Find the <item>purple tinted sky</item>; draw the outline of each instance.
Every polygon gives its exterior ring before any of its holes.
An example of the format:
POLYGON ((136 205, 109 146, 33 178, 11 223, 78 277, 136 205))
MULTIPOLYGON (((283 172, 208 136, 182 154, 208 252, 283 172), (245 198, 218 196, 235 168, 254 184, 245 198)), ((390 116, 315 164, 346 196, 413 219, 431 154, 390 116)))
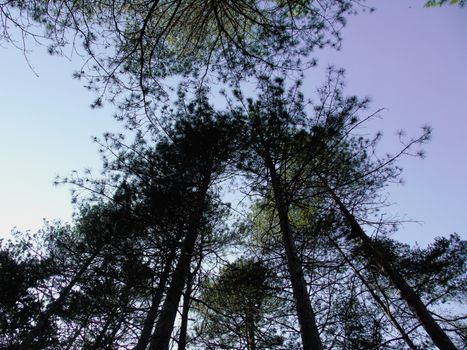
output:
MULTIPOLYGON (((396 130, 403 129, 409 134, 417 134, 420 126, 427 124, 433 127, 433 140, 426 146, 427 156, 426 160, 408 159, 403 161, 405 185, 391 187, 390 200, 397 203, 390 209, 392 214, 422 221, 423 225, 407 224, 395 236, 403 241, 425 245, 435 236, 457 232, 465 238, 467 234, 466 211, 467 187, 467 135, 467 9, 452 7, 425 9, 422 1, 392 0, 388 1, 368 1, 377 8, 375 13, 368 13, 349 18, 348 25, 343 32, 343 46, 340 52, 329 50, 319 53, 319 67, 306 73, 304 93, 314 90, 323 80, 324 69, 328 63, 346 68, 347 93, 371 97, 373 109, 385 107, 382 120, 374 121, 368 131, 383 130, 385 137, 384 150, 397 150, 396 130)), ((113 121, 111 107, 91 111, 88 107, 93 97, 70 76, 78 62, 48 56, 43 48, 35 47, 29 58, 40 77, 35 77, 18 51, 8 48, 0 48, 0 101, 2 108, 0 114, 0 236, 6 237, 13 226, 23 229, 37 229, 44 218, 69 220, 72 210, 68 189, 63 187, 53 188, 52 182, 56 174, 67 175, 72 169, 99 168, 100 163, 96 148, 90 141, 91 136, 119 129, 119 125, 113 121)))
MULTIPOLYGON (((467 9, 447 6, 442 8, 424 9, 422 1, 391 0, 368 2, 377 8, 373 14, 361 14, 351 19, 343 32, 343 47, 339 53, 327 51, 319 58, 322 65, 329 63, 346 69, 347 92, 361 96, 369 96, 373 101, 371 105, 374 109, 385 107, 381 120, 374 121, 372 127, 383 132, 385 139, 382 145, 384 150, 396 150, 398 145, 395 133, 398 129, 403 129, 410 135, 416 135, 422 125, 430 125, 433 129, 432 141, 426 146, 427 156, 424 160, 412 158, 403 161, 405 185, 390 187, 390 199, 397 204, 390 211, 400 216, 422 221, 422 225, 406 224, 395 237, 405 241, 426 244, 434 236, 456 232, 467 238, 467 224, 465 218, 467 211, 467 63, 467 9)), ((313 88, 311 78, 308 87, 313 88)))

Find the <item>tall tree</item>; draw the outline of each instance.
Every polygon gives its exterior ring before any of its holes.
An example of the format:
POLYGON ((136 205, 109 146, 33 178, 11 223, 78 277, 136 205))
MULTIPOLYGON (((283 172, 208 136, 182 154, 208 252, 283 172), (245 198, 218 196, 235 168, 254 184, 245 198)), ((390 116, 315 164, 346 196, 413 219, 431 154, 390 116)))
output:
POLYGON ((229 119, 222 115, 216 115, 204 96, 200 96, 198 100, 188 106, 188 119, 179 119, 171 136, 171 140, 162 150, 168 157, 166 165, 171 171, 171 176, 188 192, 185 196, 190 207, 184 213, 186 222, 181 239, 180 254, 176 263, 162 308, 152 337, 150 349, 164 349, 168 347, 180 300, 190 269, 197 241, 208 232, 212 230, 212 223, 216 221, 216 206, 212 200, 215 195, 212 191, 213 185, 223 176, 234 158, 232 153, 238 143, 238 138, 235 126, 236 122, 235 118, 229 119))
POLYGON ((288 96, 284 96, 283 81, 271 82, 265 79, 262 86, 262 92, 256 101, 248 100, 247 135, 248 155, 245 156, 245 162, 241 165, 255 181, 255 190, 267 198, 271 198, 278 218, 282 240, 282 248, 285 255, 299 322, 302 341, 304 349, 311 349, 318 350, 322 349, 315 313, 310 302, 307 285, 294 238, 294 232, 290 222, 290 208, 291 200, 289 179, 290 179, 289 169, 294 157, 299 150, 295 148, 293 137, 303 117, 303 96, 296 90, 292 91, 288 96))
POLYGON ((20 349, 30 349, 36 341, 41 338, 49 326, 51 319, 63 313, 71 297, 75 292, 77 288, 85 288, 90 273, 95 267, 96 263, 101 266, 107 262, 105 256, 112 253, 112 245, 118 246, 122 239, 131 237, 131 231, 124 230, 129 226, 125 222, 126 216, 114 206, 109 206, 105 204, 88 208, 83 208, 74 228, 63 226, 51 227, 48 233, 46 250, 44 252, 50 261, 55 275, 47 280, 47 293, 51 299, 43 310, 39 314, 36 322, 27 335, 21 342, 20 349))
POLYGON ((25 337, 29 330, 28 326, 34 319, 34 315, 41 307, 41 301, 37 299, 34 290, 44 280, 48 279, 51 273, 48 259, 40 259, 40 257, 29 252, 31 247, 34 243, 30 237, 20 236, 18 232, 16 237, 17 243, 2 244, 0 254, 0 347, 4 349, 12 349, 18 338, 25 337))
MULTIPOLYGON (((297 261, 296 276, 301 275, 301 285, 306 286, 303 262, 297 253, 289 253, 297 250, 297 243, 292 230, 291 215, 293 206, 306 207, 314 199, 323 210, 332 213, 343 225, 340 234, 347 238, 349 244, 357 244, 362 249, 358 252, 379 268, 401 294, 402 298, 409 306, 435 344, 442 349, 455 349, 453 343, 435 320, 418 294, 392 264, 385 250, 375 245, 351 212, 368 217, 379 209, 379 190, 390 181, 398 178, 400 170, 394 163, 399 157, 412 151, 415 146, 424 142, 429 136, 429 129, 425 129, 421 137, 409 140, 398 154, 377 160, 370 159, 377 141, 352 136, 352 131, 362 123, 358 117, 358 112, 366 107, 367 101, 360 101, 354 97, 345 99, 342 95, 338 72, 320 92, 320 104, 315 106, 314 115, 307 116, 301 103, 302 97, 295 89, 286 96, 281 79, 274 82, 265 79, 263 93, 256 102, 248 101, 248 110, 253 131, 251 154, 243 166, 254 180, 254 188, 274 204, 282 234, 287 232, 288 242, 283 236, 285 256, 289 259, 289 271, 292 276, 290 261, 297 261)), ((296 286, 294 292, 295 299, 311 305, 307 295, 298 293, 296 286)), ((297 301, 297 312, 300 321, 300 308, 297 301)), ((309 210, 316 211, 316 207, 309 210)))
MULTIPOLYGON (((373 200, 378 200, 378 189, 385 185, 389 179, 397 178, 399 170, 393 163, 402 155, 410 152, 413 147, 424 142, 429 138, 430 132, 429 128, 425 128, 423 134, 419 137, 408 141, 399 153, 384 160, 371 160, 366 151, 371 142, 362 138, 354 139, 347 136, 359 121, 351 112, 350 108, 347 114, 341 113, 328 116, 329 125, 324 125, 326 135, 326 139, 316 141, 321 149, 319 167, 311 166, 311 171, 308 176, 315 179, 323 191, 327 193, 351 229, 347 236, 349 240, 357 241, 361 245, 363 254, 369 259, 378 265, 382 271, 399 291, 402 297, 420 321, 435 344, 442 349, 455 349, 454 345, 435 320, 418 295, 399 272, 392 265, 384 249, 375 246, 372 240, 365 232, 362 226, 358 221, 352 211, 358 212, 359 208, 367 216, 369 211, 376 209, 361 204, 373 200)), ((345 105, 346 101, 340 96, 340 92, 331 90, 322 95, 327 99, 331 93, 335 106, 345 105)))
POLYGON ((353 135, 366 119, 358 119, 368 101, 343 97, 339 71, 319 92, 319 104, 306 105, 298 84, 287 90, 283 79, 261 79, 259 98, 244 100, 238 91, 237 96, 244 105, 217 113, 208 102, 207 92, 202 90, 188 104, 183 92, 174 110, 167 109, 159 120, 165 127, 160 133, 138 133, 135 144, 128 146, 122 137, 108 134, 101 143, 105 156, 103 176, 63 179, 88 193, 78 191, 80 208, 72 226, 52 225, 42 236, 25 239, 21 244, 6 246, 0 253, 0 270, 13 281, 11 288, 0 287, 0 293, 5 296, 0 308, 13 317, 11 321, 0 318, 1 344, 10 349, 46 348, 51 347, 93 349, 105 348, 166 349, 176 340, 179 323, 178 341, 181 349, 198 342, 211 346, 229 341, 248 349, 283 347, 294 349, 369 349, 384 347, 428 348, 434 344, 443 349, 455 348, 445 329, 448 324, 455 343, 466 340, 459 326, 463 319, 439 314, 433 307, 440 301, 460 299, 465 291, 464 275, 465 243, 454 237, 439 241, 425 250, 409 248, 386 237, 390 226, 371 219, 384 203, 379 193, 389 181, 398 179, 397 159, 428 138, 428 128, 420 138, 409 140, 397 155, 374 159, 376 141, 353 135), (237 237, 255 243, 249 250, 250 255, 264 255, 261 263, 247 260, 221 266, 222 257, 216 254, 225 237, 227 207, 221 196, 221 183, 238 174, 254 208, 241 227, 245 231, 237 237), (194 304, 206 318, 190 334, 190 307, 194 304), (200 294, 197 289, 204 279, 210 282, 200 294), (233 303, 220 298, 221 293, 232 295, 233 303), (372 237, 366 232, 374 226, 379 237, 372 237), (216 261, 214 265, 206 258, 213 253, 216 261), (212 277, 212 271, 220 271, 219 277, 212 277), (278 300, 274 311, 269 307, 278 300), (226 312, 229 307, 236 316, 226 312))

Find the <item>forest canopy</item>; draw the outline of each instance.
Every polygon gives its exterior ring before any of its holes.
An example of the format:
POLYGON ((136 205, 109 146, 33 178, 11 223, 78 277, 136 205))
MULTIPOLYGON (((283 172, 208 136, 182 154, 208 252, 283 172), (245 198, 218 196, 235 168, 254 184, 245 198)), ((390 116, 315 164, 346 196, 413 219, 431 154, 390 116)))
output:
POLYGON ((119 107, 117 116, 135 124, 146 118, 155 119, 154 109, 160 100, 167 97, 168 88, 166 77, 181 77, 198 87, 210 81, 220 80, 229 84, 235 84, 252 75, 267 74, 279 70, 291 73, 302 71, 316 64, 311 54, 313 50, 326 46, 340 47, 340 31, 345 23, 346 16, 366 7, 363 1, 348 0, 232 1, 192 1, 170 0, 146 1, 78 1, 62 0, 58 1, 26 0, 0 3, 0 22, 3 30, 0 35, 0 40, 26 51, 28 40, 32 39, 45 45, 51 54, 68 55, 72 52, 83 58, 82 68, 74 73, 75 78, 83 79, 89 88, 96 91, 97 97, 92 106, 99 107, 105 99, 119 107))
POLYGON ((329 67, 327 78, 311 101, 302 91, 301 72, 314 65, 313 50, 326 46, 339 47, 341 30, 347 16, 365 8, 363 2, 350 0, 198 1, 165 0, 147 1, 28 1, 0 2, 1 40, 17 46, 11 26, 15 26, 21 38, 33 38, 47 45, 51 54, 62 54, 70 44, 87 62, 75 77, 84 79, 100 95, 93 105, 98 106, 104 98, 114 104, 126 126, 136 130, 134 137, 108 133, 98 140, 104 170, 97 177, 87 173, 58 178, 57 183, 72 186, 76 211, 72 222, 49 221, 38 233, 16 232, 13 239, 0 245, 0 348, 11 350, 48 349, 300 349, 311 350, 334 349, 461 349, 467 340, 466 317, 461 308, 466 296, 467 243, 456 234, 438 238, 424 249, 393 240, 393 233, 403 229, 399 222, 385 221, 386 189, 401 178, 400 159, 423 155, 423 147, 430 139, 431 129, 425 126, 417 137, 403 137, 397 152, 382 156, 379 147, 380 133, 370 136, 360 130, 381 111, 371 111, 368 99, 345 95, 343 71, 329 67), (227 86, 225 108, 214 107, 210 84, 217 80, 227 86), (167 103, 166 78, 176 77, 180 83, 175 103, 167 103), (242 89, 246 78, 256 82, 256 93, 242 89), (243 211, 229 203, 229 199, 245 202, 243 211))
POLYGON ((12 283, 2 283, 2 347, 7 349, 58 348, 165 349, 174 341, 181 348, 279 349, 284 348, 322 349, 429 348, 454 349, 465 341, 464 316, 448 313, 444 306, 454 305, 465 297, 465 273, 466 243, 456 235, 438 240, 426 249, 414 248, 390 239, 395 224, 374 220, 384 203, 380 190, 399 177, 398 158, 413 152, 430 137, 428 128, 418 137, 408 140, 399 153, 383 159, 374 157, 378 139, 366 139, 356 133, 356 126, 366 122, 367 101, 342 95, 340 72, 330 71, 328 83, 320 90, 321 99, 307 112, 298 84, 287 90, 283 79, 261 79, 261 94, 255 99, 245 98, 237 91, 229 111, 215 111, 202 91, 190 101, 183 95, 168 117, 167 135, 139 139, 129 145, 119 136, 107 135, 104 177, 96 179, 74 177, 62 180, 83 191, 77 202, 79 212, 72 225, 52 223, 35 236, 18 234, 17 241, 2 245, 2 277, 12 283), (222 187, 235 180, 250 197, 250 211, 232 224, 231 206, 222 198, 222 187))

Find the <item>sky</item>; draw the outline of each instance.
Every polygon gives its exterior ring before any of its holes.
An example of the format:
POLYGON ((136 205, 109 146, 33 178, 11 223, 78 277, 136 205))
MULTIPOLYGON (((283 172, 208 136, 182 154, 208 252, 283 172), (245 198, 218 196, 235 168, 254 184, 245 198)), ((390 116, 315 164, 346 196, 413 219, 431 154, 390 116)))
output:
MULTIPOLYGON (((423 160, 412 158, 402 160, 405 184, 388 188, 388 200, 395 204, 387 210, 392 215, 420 222, 404 224, 394 237, 405 242, 425 246, 436 236, 458 232, 465 240, 467 236, 466 208, 467 192, 467 57, 467 10, 448 6, 426 10, 423 6, 424 1, 394 0, 367 1, 376 8, 375 12, 351 16, 342 32, 343 44, 340 51, 328 50, 316 52, 320 65, 306 73, 304 81, 304 93, 312 92, 322 83, 326 66, 330 64, 346 69, 346 93, 371 97, 371 109, 385 108, 382 117, 368 125, 368 135, 380 129, 384 134, 383 151, 396 151, 398 146, 397 131, 403 129, 410 135, 417 135, 424 124, 433 127, 432 141, 425 147, 427 157, 423 160)), ((27 58, 38 76, 29 68, 21 52, 5 45, 0 51, 0 237, 9 237, 10 230, 15 227, 21 230, 37 230, 45 219, 61 219, 69 222, 72 212, 69 187, 52 185, 56 175, 67 176, 73 169, 100 168, 100 158, 91 138, 107 131, 119 131, 123 126, 112 119, 113 109, 109 105, 93 111, 89 106, 94 96, 83 87, 84 82, 72 79, 72 73, 80 66, 79 58, 69 59, 48 56, 45 48, 32 46, 27 58)))

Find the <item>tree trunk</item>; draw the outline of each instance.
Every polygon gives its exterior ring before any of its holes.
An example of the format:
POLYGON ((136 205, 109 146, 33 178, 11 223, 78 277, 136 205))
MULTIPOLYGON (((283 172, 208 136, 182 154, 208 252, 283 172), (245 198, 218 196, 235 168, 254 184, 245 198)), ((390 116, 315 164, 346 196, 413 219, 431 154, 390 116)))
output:
POLYGON ((102 342, 104 338, 106 333, 114 319, 114 315, 112 313, 107 319, 103 327, 99 333, 92 346, 89 347, 89 350, 97 350, 103 347, 103 346, 102 342))
POLYGON ((181 322, 179 339, 178 344, 178 350, 186 350, 187 340, 188 319, 191 300, 191 296, 193 283, 193 279, 195 272, 194 270, 193 273, 189 273, 187 280, 185 291, 183 298, 183 306, 181 318, 181 322))
POLYGON ((125 317, 123 313, 119 320, 117 324, 113 327, 112 331, 108 337, 108 348, 110 348, 113 346, 114 346, 115 339, 117 335, 117 334, 121 327, 125 319, 125 317))
POLYGON ((188 233, 184 240, 179 258, 175 269, 172 275, 172 279, 153 334, 150 345, 149 350, 168 350, 170 341, 178 308, 188 274, 190 273, 190 267, 193 253, 198 236, 204 210, 204 205, 208 188, 210 181, 210 174, 204 180, 199 192, 198 203, 194 204, 199 206, 193 217, 192 231, 188 233))
POLYGON ((151 334, 163 295, 170 272, 171 265, 175 257, 175 245, 171 250, 170 254, 160 278, 158 287, 151 300, 151 306, 147 314, 143 325, 143 329, 140 336, 137 344, 133 350, 145 350, 149 342, 151 334))
POLYGON ((353 236, 357 237, 361 242, 363 248, 368 259, 377 264, 386 275, 398 291, 409 307, 421 323, 435 345, 442 350, 457 350, 451 340, 434 319, 418 295, 398 272, 394 270, 390 262, 390 259, 385 252, 374 245, 371 239, 364 231, 355 218, 350 212, 337 195, 326 183, 324 183, 333 199, 346 219, 350 224, 353 236))
MULTIPOLYGON (((181 320, 180 332, 178 346, 178 350, 186 350, 187 341, 188 319, 192 296, 194 280, 198 272, 201 267, 202 261, 204 257, 201 253, 198 258, 197 264, 193 271, 189 273, 186 284, 186 288, 185 290, 181 320)), ((203 243, 201 240, 201 247, 203 243)))
POLYGON ((28 350, 33 348, 32 344, 39 335, 44 332, 50 317, 60 310, 64 301, 71 291, 72 289, 81 278, 97 255, 99 251, 98 249, 87 259, 83 265, 64 289, 60 293, 59 297, 51 303, 50 303, 46 309, 39 317, 39 319, 36 325, 29 333, 27 337, 24 341, 18 348, 18 350, 28 350))
POLYGON ((391 322, 398 331, 408 346, 412 350, 419 350, 419 348, 414 344, 409 336, 394 316, 387 305, 383 301, 374 291, 373 289, 361 274, 355 266, 349 259, 342 250, 339 246, 332 238, 328 236, 332 243, 339 252, 344 259, 354 271, 357 276, 360 280, 365 286, 375 301, 381 308, 391 322))
POLYGON ((179 304, 185 283, 187 274, 189 273, 192 253, 193 253, 198 233, 197 232, 193 232, 185 239, 180 257, 172 277, 172 280, 169 288, 153 334, 149 350, 163 350, 168 349, 171 336, 179 304))
POLYGON ((287 265, 290 277, 294 297, 296 305, 297 314, 299 322, 302 341, 304 350, 322 350, 322 346, 317 327, 314 313, 310 302, 302 267, 299 260, 295 245, 292 239, 289 225, 287 220, 284 219, 284 213, 278 215, 283 217, 280 220, 280 224, 282 232, 282 238, 286 255, 287 265))
POLYGON ((253 318, 251 314, 251 312, 247 312, 245 322, 246 330, 247 350, 256 350, 256 340, 255 327, 255 323, 253 318))
POLYGON ((298 257, 291 230, 288 215, 288 209, 277 173, 275 167, 270 159, 266 159, 267 166, 269 170, 275 198, 276 207, 278 211, 279 220, 288 269, 289 274, 296 306, 297 315, 300 326, 300 330, 303 348, 305 350, 321 350, 323 349, 318 330, 314 313, 310 301, 302 267, 298 257))
POLYGON ((73 335, 69 341, 67 342, 68 344, 65 350, 70 350, 73 346, 76 340, 81 333, 82 329, 85 328, 86 324, 87 323, 84 323, 78 327, 73 334, 73 335))

